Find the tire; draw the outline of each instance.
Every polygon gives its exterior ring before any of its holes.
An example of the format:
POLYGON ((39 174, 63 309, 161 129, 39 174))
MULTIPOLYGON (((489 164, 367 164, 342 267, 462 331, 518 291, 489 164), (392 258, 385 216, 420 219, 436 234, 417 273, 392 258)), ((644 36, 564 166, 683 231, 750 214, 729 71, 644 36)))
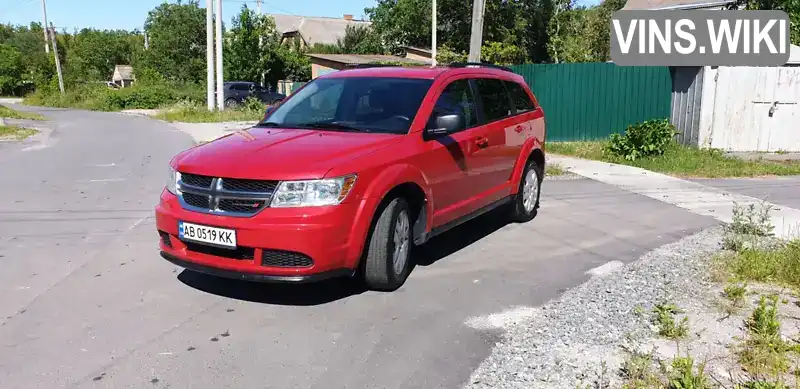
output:
POLYGON ((369 238, 363 265, 363 280, 369 289, 381 291, 394 291, 403 285, 409 274, 411 268, 410 253, 413 243, 411 238, 412 224, 410 207, 405 199, 399 197, 391 200, 382 210, 375 223, 371 234, 369 238), (397 267, 395 263, 395 255, 398 255, 397 267), (397 242, 401 243, 401 248, 397 249, 397 242), (401 225, 405 219, 405 228, 401 225), (405 246, 403 250, 403 241, 405 246))
POLYGON ((229 108, 232 108, 238 106, 239 104, 237 100, 233 98, 227 98, 229 99, 225 100, 225 106, 229 108))
POLYGON ((543 170, 532 160, 528 160, 520 180, 518 191, 511 204, 510 217, 512 221, 520 223, 528 222, 536 216, 538 212, 541 190, 541 186, 543 178, 543 170), (526 181, 532 179, 531 183, 535 183, 535 188, 528 188, 533 190, 533 197, 526 196, 526 181), (533 172, 533 176, 529 175, 533 172))

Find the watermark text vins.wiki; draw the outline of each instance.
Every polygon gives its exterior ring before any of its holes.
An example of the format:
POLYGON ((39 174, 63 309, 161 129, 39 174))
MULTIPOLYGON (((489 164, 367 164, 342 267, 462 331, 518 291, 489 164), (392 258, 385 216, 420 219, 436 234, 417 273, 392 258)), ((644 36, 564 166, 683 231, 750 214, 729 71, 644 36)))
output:
POLYGON ((672 11, 636 10, 632 11, 618 11, 612 17, 610 25, 612 60, 619 65, 672 66, 781 66, 789 60, 789 17, 784 11, 672 11))

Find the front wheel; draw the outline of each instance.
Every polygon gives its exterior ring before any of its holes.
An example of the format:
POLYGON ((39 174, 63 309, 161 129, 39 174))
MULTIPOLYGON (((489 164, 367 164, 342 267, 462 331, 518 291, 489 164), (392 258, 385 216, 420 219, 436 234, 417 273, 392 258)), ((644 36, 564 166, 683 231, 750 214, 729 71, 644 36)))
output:
POLYGON ((374 290, 391 291, 398 289, 406 280, 410 271, 410 253, 412 244, 411 235, 411 214, 409 206, 406 200, 402 198, 394 198, 384 207, 375 223, 372 233, 369 239, 364 261, 363 276, 367 287, 374 290))
POLYGON ((511 220, 518 222, 526 222, 532 220, 536 215, 538 210, 541 190, 541 186, 543 175, 542 169, 532 160, 527 162, 520 181, 520 186, 518 192, 511 205, 511 220))

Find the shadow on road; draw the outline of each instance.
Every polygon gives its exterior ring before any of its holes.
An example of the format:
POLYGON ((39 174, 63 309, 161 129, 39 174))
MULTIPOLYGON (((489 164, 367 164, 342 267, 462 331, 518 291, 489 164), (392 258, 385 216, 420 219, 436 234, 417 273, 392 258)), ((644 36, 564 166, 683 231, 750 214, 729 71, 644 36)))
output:
POLYGON ((505 226, 509 223, 505 209, 501 207, 485 214, 464 224, 435 237, 423 245, 415 248, 414 254, 415 264, 419 266, 429 266, 442 259, 457 252, 495 232, 505 226))
MULTIPOLYGON (((304 306, 320 305, 363 293, 367 290, 356 280, 344 278, 328 280, 316 283, 304 284, 272 284, 244 281, 212 276, 187 270, 185 270, 178 275, 178 279, 186 285, 204 292, 235 299, 266 304, 304 306)), ((490 212, 440 235, 413 251, 415 266, 429 266, 446 257, 493 233, 508 224, 508 219, 501 208, 490 212)))
POLYGON ((193 288, 209 293, 225 297, 252 302, 280 305, 309 306, 324 304, 365 292, 363 286, 351 279, 336 279, 307 284, 272 284, 244 281, 212 276, 187 270, 183 270, 177 277, 183 283, 193 288))

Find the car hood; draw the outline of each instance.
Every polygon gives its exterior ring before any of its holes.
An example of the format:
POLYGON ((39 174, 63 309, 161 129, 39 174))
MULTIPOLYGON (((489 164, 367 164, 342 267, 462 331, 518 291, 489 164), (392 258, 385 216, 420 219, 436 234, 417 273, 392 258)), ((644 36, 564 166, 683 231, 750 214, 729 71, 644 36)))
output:
POLYGON ((402 137, 397 135, 327 131, 302 129, 254 128, 236 132, 202 145, 185 151, 175 157, 172 164, 179 172, 222 177, 273 180, 311 179, 323 178, 330 169, 355 158, 371 153, 400 141, 402 137))

